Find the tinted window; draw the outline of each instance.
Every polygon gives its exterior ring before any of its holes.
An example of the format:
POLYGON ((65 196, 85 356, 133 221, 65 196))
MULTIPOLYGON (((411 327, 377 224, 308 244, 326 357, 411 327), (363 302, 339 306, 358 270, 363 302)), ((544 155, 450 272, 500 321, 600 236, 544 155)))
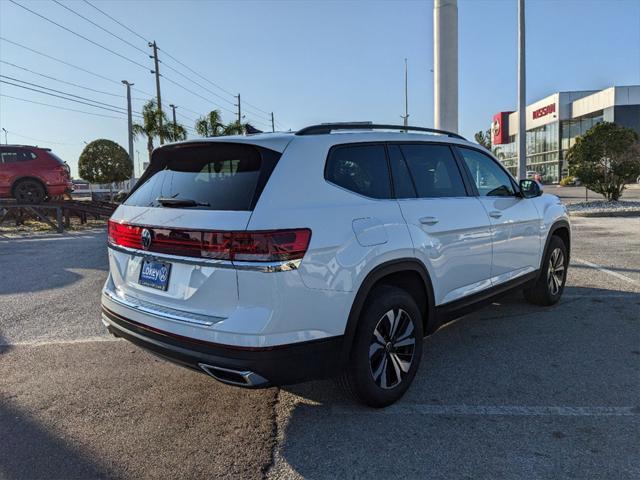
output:
POLYGON ((21 161, 26 161, 31 160, 36 158, 36 155, 32 152, 28 150, 19 148, 5 148, 0 149, 0 163, 11 163, 21 161))
POLYGON ((388 147, 394 187, 396 198, 416 198, 417 196, 416 190, 410 173, 399 146, 391 144, 388 147))
POLYGON ((331 148, 325 171, 325 178, 329 181, 346 189, 371 198, 391 198, 390 182, 384 145, 347 145, 331 148))
POLYGON ((471 174, 472 179, 475 184, 481 196, 511 196, 515 195, 513 185, 509 176, 492 158, 476 150, 464 148, 458 148, 471 174))
POLYGON ((454 157, 449 147, 445 145, 411 144, 413 145, 401 145, 400 148, 412 177, 419 198, 450 197, 467 196, 462 178, 454 157))
POLYGON ((216 210, 251 210, 263 188, 280 155, 275 152, 248 145, 225 143, 211 143, 207 144, 178 145, 158 150, 154 155, 151 164, 132 193, 124 203, 128 205, 163 207, 159 199, 192 200, 199 205, 187 207, 192 208, 216 210))

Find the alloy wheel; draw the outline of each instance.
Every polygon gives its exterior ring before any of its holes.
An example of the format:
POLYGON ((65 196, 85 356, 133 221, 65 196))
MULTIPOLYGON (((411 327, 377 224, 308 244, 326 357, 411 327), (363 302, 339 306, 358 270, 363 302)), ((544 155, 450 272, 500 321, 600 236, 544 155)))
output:
POLYGON ((15 197, 21 202, 26 203, 38 203, 42 201, 42 194, 41 189, 37 183, 33 182, 27 181, 21 183, 17 185, 15 193, 15 197))
POLYGON ((565 272, 564 255, 560 248, 557 248, 552 251, 549 261, 547 279, 549 291, 553 297, 558 294, 563 284, 565 272))
POLYGON ((386 312, 377 323, 372 336, 369 351, 370 371, 376 384, 383 389, 391 389, 400 384, 411 368, 414 356, 416 341, 413 321, 407 312, 400 308, 396 308, 386 312))

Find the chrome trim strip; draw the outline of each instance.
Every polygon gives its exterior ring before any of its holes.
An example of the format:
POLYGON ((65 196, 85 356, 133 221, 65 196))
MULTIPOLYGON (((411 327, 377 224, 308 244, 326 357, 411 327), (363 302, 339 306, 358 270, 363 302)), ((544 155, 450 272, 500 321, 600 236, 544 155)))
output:
POLYGON ((157 260, 162 259, 175 261, 181 263, 208 267, 223 268, 263 272, 267 273, 289 271, 298 269, 301 263, 302 259, 273 262, 235 261, 200 258, 189 257, 153 252, 149 252, 117 245, 108 244, 108 248, 134 256, 138 256, 148 260, 157 260))
POLYGON ((143 257, 146 260, 155 260, 160 259, 171 260, 183 263, 210 267, 225 268, 234 268, 233 262, 226 260, 222 260, 199 258, 189 257, 153 252, 149 252, 128 247, 125 247, 108 243, 108 248, 135 256, 143 257))
POLYGON ((156 310, 145 306, 136 304, 117 296, 114 292, 105 288, 102 293, 113 302, 125 307, 165 320, 171 320, 203 326, 211 326, 221 320, 222 318, 215 317, 215 319, 209 320, 200 320, 200 319, 188 316, 183 316, 165 311, 156 310))

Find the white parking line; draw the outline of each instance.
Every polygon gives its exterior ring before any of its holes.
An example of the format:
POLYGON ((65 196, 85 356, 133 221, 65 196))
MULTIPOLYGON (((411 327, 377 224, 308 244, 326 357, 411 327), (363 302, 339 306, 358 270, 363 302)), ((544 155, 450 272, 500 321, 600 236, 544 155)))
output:
POLYGON ((80 344, 85 343, 108 342, 115 342, 120 340, 114 337, 95 337, 90 337, 75 339, 57 339, 43 340, 25 341, 21 341, 6 343, 0 343, 0 347, 29 346, 38 346, 59 345, 80 344))
POLYGON ((640 282, 637 281, 631 278, 596 264, 583 259, 573 257, 572 260, 582 264, 591 268, 593 268, 622 280, 630 283, 637 286, 640 286, 640 282))
POLYGON ((575 417, 590 416, 640 416, 640 407, 605 407, 601 406, 583 407, 559 406, 488 406, 454 405, 401 404, 396 404, 385 408, 374 410, 356 406, 336 405, 332 407, 331 412, 335 415, 395 415, 399 414, 436 415, 483 416, 571 416, 575 417))

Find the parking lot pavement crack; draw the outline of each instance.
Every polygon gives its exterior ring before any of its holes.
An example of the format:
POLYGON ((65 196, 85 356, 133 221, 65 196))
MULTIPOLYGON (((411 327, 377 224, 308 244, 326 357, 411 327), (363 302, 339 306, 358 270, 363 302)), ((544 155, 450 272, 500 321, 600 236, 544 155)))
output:
POLYGON ((270 438, 271 443, 270 448, 271 453, 269 462, 264 465, 262 469, 262 475, 264 479, 269 478, 276 462, 276 457, 277 451, 281 444, 280 439, 280 414, 279 410, 281 390, 279 387, 272 403, 272 432, 270 438))

